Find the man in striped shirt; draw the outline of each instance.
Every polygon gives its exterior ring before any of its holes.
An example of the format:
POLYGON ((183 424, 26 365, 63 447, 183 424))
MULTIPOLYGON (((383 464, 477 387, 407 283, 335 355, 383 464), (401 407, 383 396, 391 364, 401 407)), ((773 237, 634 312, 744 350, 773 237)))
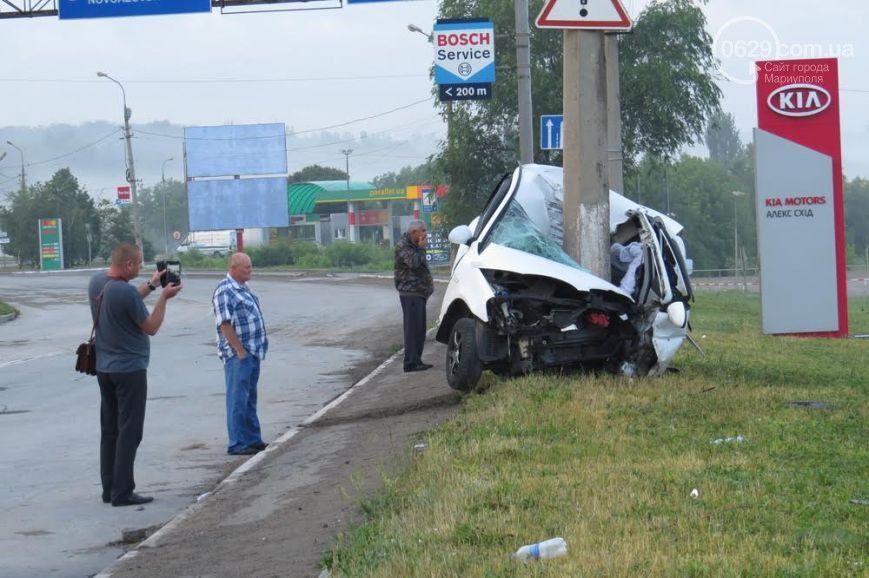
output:
POLYGON ((258 298, 251 292, 246 283, 251 277, 252 265, 249 256, 243 253, 235 253, 230 257, 228 274, 215 290, 213 300, 217 331, 218 355, 224 365, 226 392, 227 425, 229 441, 227 450, 230 455, 252 455, 266 448, 267 444, 263 442, 256 410, 258 381, 261 361, 265 359, 268 343, 265 325, 258 298))

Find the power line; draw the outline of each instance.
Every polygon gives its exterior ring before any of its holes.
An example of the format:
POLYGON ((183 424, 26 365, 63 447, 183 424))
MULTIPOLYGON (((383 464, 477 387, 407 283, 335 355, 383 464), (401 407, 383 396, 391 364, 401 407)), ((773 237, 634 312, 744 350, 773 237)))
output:
POLYGON ((25 166, 35 166, 50 163, 69 156, 76 154, 94 146, 104 141, 119 132, 120 132, 120 129, 114 129, 112 132, 89 144, 83 146, 70 152, 49 159, 25 164, 25 166))
MULTIPOLYGON (((417 78, 428 78, 429 74, 411 73, 405 74, 375 75, 338 76, 267 78, 236 78, 170 79, 124 80, 125 83, 136 84, 235 84, 268 83, 318 82, 337 81, 350 81, 396 79, 417 78)), ((0 78, 0 82, 11 83, 52 83, 75 84, 90 84, 99 83, 99 80, 81 79, 48 78, 44 79, 34 78, 0 78)))
MULTIPOLYGON (((338 128, 384 116, 416 106, 422 103, 431 101, 431 97, 427 97, 410 103, 368 116, 355 119, 341 123, 322 127, 287 133, 287 135, 292 136, 338 128)), ((180 140, 224 141, 253 140, 276 138, 276 135, 236 138, 204 138, 196 137, 186 138, 182 135, 171 135, 151 132, 139 129, 138 133, 147 135, 180 140)))

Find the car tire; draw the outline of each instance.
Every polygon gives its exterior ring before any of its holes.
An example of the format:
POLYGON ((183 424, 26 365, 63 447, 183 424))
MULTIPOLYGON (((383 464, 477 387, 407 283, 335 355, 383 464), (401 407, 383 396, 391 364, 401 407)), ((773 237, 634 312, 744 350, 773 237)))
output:
POLYGON ((475 333, 476 320, 468 318, 461 318, 453 325, 447 345, 445 366, 448 385, 453 389, 465 392, 471 391, 479 381, 482 371, 482 364, 478 354, 475 333))

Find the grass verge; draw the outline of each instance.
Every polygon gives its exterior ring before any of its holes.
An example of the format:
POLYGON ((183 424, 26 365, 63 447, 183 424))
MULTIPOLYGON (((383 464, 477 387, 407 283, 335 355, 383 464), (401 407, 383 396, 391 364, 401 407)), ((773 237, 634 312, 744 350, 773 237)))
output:
POLYGON ((13 314, 18 315, 18 310, 4 302, 0 302, 0 316, 4 316, 6 315, 13 314))
MULTIPOLYGON (((490 377, 488 393, 468 396, 458 418, 427 434, 428 449, 414 458, 402 476, 387 480, 384 493, 363 505, 370 521, 347 532, 323 560, 335 576, 715 576, 866 576, 869 547, 869 450, 865 441, 869 438, 869 341, 761 336, 758 296, 738 293, 701 294, 693 312, 694 335, 706 350, 705 357, 685 345, 676 361, 682 372, 655 379, 537 375, 500 382, 490 377), (568 542, 568 556, 524 565, 507 558, 519 546, 558 535, 568 542)), ((851 333, 869 333, 869 298, 851 299, 851 333)))

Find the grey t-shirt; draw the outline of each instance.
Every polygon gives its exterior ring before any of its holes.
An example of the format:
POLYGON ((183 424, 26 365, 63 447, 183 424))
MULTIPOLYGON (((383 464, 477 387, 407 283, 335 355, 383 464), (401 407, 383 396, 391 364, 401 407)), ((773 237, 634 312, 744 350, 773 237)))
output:
POLYGON ((96 330, 97 371, 104 373, 128 373, 147 369, 150 355, 150 343, 148 335, 138 325, 147 318, 149 313, 140 295, 134 286, 121 279, 109 279, 106 270, 92 276, 89 285, 89 297, 93 319, 96 314, 96 299, 105 286, 101 303, 99 320, 96 330))

